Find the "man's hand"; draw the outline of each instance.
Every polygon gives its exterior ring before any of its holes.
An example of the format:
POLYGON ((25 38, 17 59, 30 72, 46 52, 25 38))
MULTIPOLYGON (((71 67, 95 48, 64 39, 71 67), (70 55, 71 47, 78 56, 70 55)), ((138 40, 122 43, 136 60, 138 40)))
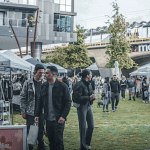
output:
POLYGON ((95 95, 94 94, 90 96, 90 100, 91 100, 95 99, 95 95))
POLYGON ((22 113, 24 114, 21 114, 24 119, 26 119, 26 114, 22 113))
POLYGON ((35 119, 35 122, 39 122, 39 117, 35 117, 34 121, 35 119))
POLYGON ((60 117, 58 121, 58 123, 64 123, 65 119, 61 117, 60 117))

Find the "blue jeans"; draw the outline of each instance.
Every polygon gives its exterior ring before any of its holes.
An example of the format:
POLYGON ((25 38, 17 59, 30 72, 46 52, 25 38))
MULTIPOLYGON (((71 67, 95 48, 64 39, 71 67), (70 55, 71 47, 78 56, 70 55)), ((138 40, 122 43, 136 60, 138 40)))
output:
POLYGON ((90 105, 88 101, 85 105, 80 105, 79 109, 78 107, 77 110, 79 124, 80 136, 80 143, 81 147, 85 147, 85 145, 91 146, 90 145, 92 136, 94 127, 94 122, 93 113, 90 105), (86 123, 87 121, 87 125, 86 127, 86 123))

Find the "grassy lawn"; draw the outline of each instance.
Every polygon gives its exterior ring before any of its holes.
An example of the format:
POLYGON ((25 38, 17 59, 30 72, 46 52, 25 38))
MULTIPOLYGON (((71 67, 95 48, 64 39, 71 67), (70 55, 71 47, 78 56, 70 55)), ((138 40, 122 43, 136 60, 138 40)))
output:
MULTIPOLYGON (((94 121, 95 126, 91 143, 92 150, 146 150, 150 149, 150 103, 146 104, 142 102, 141 98, 136 98, 136 101, 130 100, 132 101, 128 101, 128 93, 126 93, 126 98, 124 102, 121 98, 118 105, 118 109, 116 112, 112 112, 111 105, 110 103, 109 105, 109 109, 110 113, 106 114, 102 112, 102 106, 99 108, 97 105, 98 100, 95 100, 92 109, 93 109, 94 121)), ((76 108, 72 107, 71 106, 71 110, 67 118, 66 126, 64 132, 64 142, 65 150, 79 150, 80 142, 77 113, 76 108)), ((19 112, 14 112, 14 124, 17 123, 25 123, 25 121, 21 116, 19 112)), ((48 144, 48 140, 44 135, 44 139, 47 144, 48 144)), ((35 150, 37 146, 33 146, 35 150)))

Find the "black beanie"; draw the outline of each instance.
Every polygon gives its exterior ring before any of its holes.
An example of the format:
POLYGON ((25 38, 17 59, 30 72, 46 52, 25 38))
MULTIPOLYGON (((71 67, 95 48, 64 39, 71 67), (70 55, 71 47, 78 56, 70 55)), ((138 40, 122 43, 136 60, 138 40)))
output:
POLYGON ((40 69, 45 69, 43 65, 41 64, 36 64, 35 67, 34 71, 36 71, 40 69))

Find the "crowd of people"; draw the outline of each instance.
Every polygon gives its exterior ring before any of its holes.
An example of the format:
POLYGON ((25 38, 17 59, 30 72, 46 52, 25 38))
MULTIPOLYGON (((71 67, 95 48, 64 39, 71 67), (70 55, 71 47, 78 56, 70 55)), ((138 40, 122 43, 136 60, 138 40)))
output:
MULTIPOLYGON (((137 97, 141 97, 145 103, 148 103, 149 97, 149 91, 150 81, 148 84, 146 76, 142 77, 138 76, 134 77, 132 75, 127 79, 123 75, 120 81, 114 74, 112 78, 107 77, 103 78, 101 76, 97 77, 93 75, 91 71, 86 69, 82 70, 78 77, 69 78, 65 75, 62 79, 57 77, 58 71, 55 66, 47 66, 46 71, 43 66, 39 64, 36 64, 34 72, 34 76, 28 80, 23 74, 20 79, 16 76, 13 76, 13 90, 21 90, 20 97, 20 109, 22 117, 26 119, 27 129, 27 136, 31 127, 35 122, 38 122, 39 129, 37 141, 38 141, 38 150, 46 150, 46 145, 43 138, 44 126, 46 123, 46 136, 48 137, 50 149, 59 150, 64 150, 63 137, 63 133, 66 119, 70 111, 71 105, 77 108, 77 112, 79 125, 80 137, 80 150, 87 150, 91 149, 90 145, 94 128, 94 119, 92 109, 93 103, 95 99, 102 100, 103 109, 103 113, 110 113, 108 107, 110 103, 112 112, 116 112, 118 107, 120 96, 124 102, 127 91, 129 94, 129 102, 132 98, 134 102, 137 97)), ((33 145, 28 145, 29 150, 33 150, 33 145)))

